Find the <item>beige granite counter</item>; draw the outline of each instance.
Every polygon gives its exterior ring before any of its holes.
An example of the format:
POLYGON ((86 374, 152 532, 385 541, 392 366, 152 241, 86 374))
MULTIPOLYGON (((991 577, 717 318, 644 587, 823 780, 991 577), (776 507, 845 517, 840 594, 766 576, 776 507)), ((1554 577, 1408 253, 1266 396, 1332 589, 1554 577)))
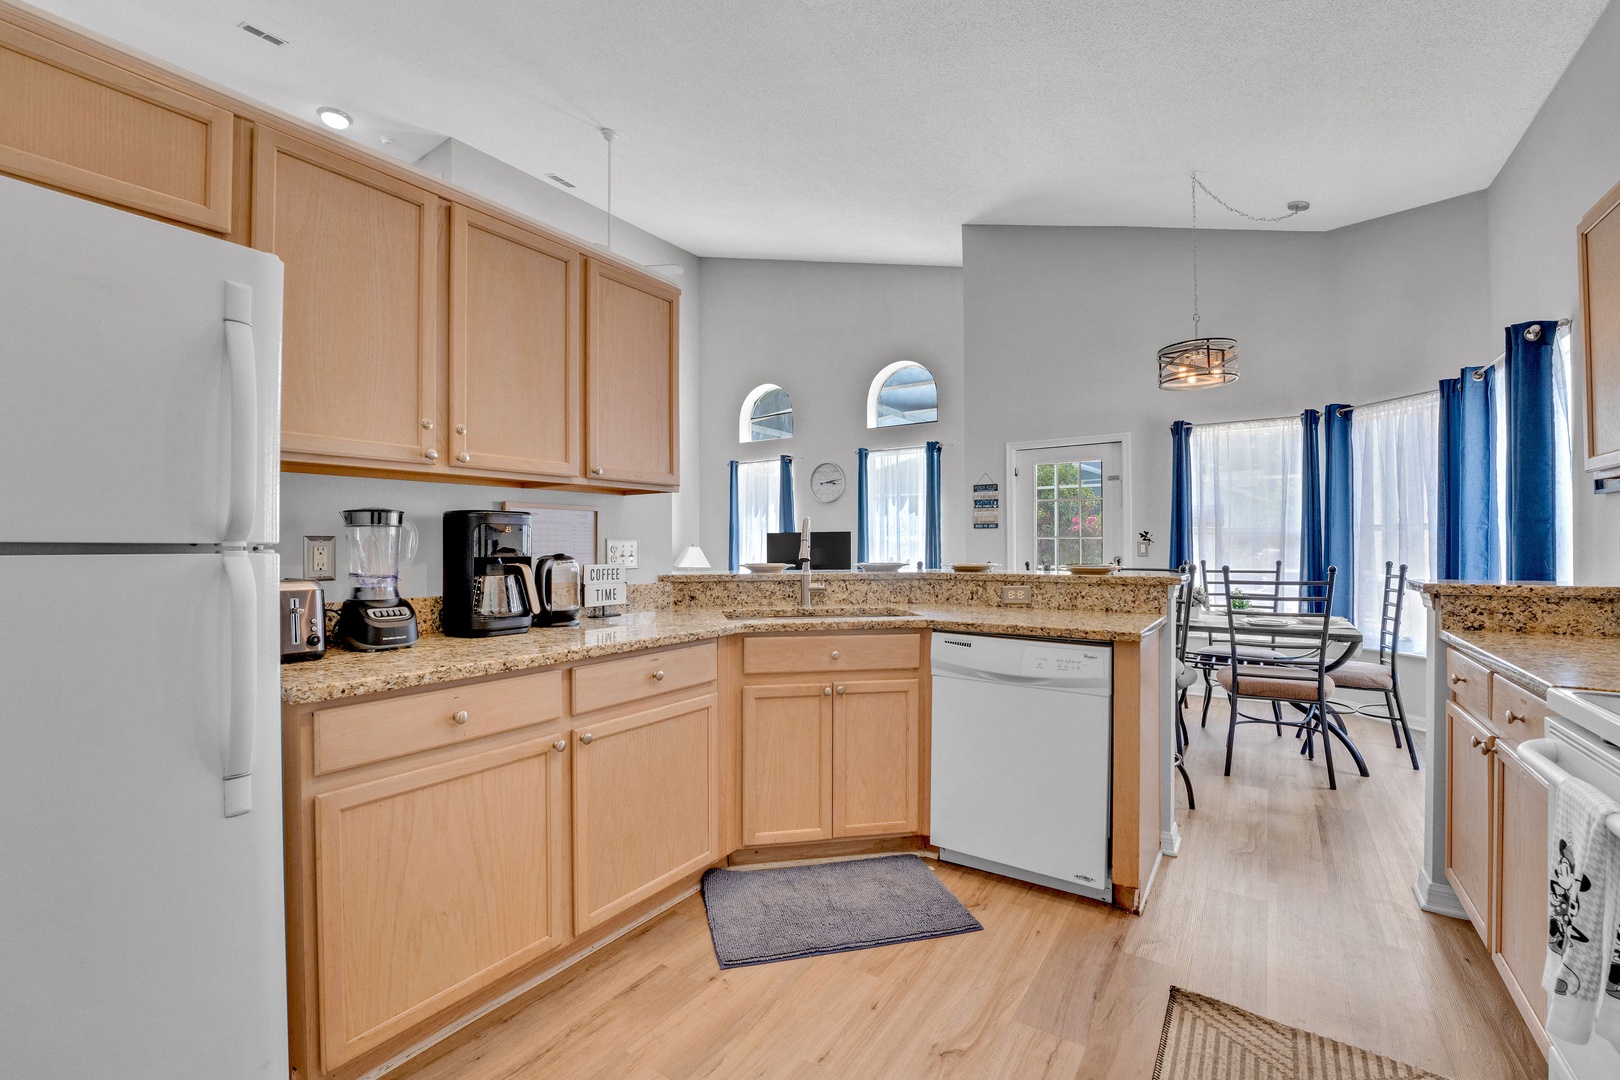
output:
POLYGON ((427 632, 413 648, 380 653, 362 653, 333 648, 321 660, 290 663, 282 667, 283 703, 304 704, 553 665, 645 649, 666 647, 742 633, 928 628, 936 630, 1107 641, 1137 641, 1164 621, 1163 613, 962 605, 906 604, 912 615, 902 617, 728 619, 716 608, 689 605, 634 612, 611 619, 582 619, 578 627, 532 629, 527 634, 467 640, 427 632))
POLYGON ((1613 636, 1499 631, 1442 631, 1443 641, 1533 692, 1544 696, 1549 688, 1556 686, 1614 691, 1620 692, 1620 637, 1613 636))
POLYGON ((1487 583, 1440 581, 1419 585, 1427 603, 1438 613, 1440 630, 1456 632, 1511 632, 1537 634, 1589 636, 1620 636, 1620 588, 1609 586, 1563 586, 1546 582, 1487 583))

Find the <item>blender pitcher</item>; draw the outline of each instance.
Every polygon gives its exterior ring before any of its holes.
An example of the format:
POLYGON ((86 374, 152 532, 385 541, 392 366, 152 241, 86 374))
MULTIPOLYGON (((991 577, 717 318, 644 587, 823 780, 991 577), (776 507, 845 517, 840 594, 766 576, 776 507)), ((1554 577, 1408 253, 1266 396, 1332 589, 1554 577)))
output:
POLYGON ((342 512, 347 531, 348 563, 352 596, 343 603, 339 619, 338 637, 346 647, 363 651, 380 651, 412 646, 419 637, 414 609, 398 595, 398 579, 401 568, 414 557, 417 545, 416 529, 404 520, 403 511, 380 508, 360 508, 342 512))

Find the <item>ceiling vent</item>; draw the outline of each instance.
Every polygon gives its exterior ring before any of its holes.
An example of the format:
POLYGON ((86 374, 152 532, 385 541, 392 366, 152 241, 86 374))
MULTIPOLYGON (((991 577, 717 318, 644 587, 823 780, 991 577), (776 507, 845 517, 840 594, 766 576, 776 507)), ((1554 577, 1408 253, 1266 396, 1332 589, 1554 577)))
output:
POLYGON ((283 46, 287 44, 287 40, 271 34, 246 22, 238 23, 241 29, 275 46, 283 46))
POLYGON ((577 186, 554 173, 549 173, 544 175, 548 179, 565 188, 573 189, 577 186))

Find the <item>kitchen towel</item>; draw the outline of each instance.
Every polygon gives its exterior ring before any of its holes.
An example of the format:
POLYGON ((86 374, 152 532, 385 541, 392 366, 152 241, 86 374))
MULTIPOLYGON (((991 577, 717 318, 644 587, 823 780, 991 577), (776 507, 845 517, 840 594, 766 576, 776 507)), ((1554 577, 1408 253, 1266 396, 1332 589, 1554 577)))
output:
POLYGON ((1600 1000, 1608 1002, 1602 1024, 1606 1036, 1620 1009, 1620 1001, 1604 992, 1610 980, 1617 920, 1620 915, 1620 842, 1608 829, 1607 818, 1620 812, 1620 805, 1587 782, 1568 776, 1550 792, 1549 837, 1549 945, 1542 983, 1549 994, 1547 1029, 1550 1034, 1579 1045, 1588 1042, 1597 1024, 1600 1000))

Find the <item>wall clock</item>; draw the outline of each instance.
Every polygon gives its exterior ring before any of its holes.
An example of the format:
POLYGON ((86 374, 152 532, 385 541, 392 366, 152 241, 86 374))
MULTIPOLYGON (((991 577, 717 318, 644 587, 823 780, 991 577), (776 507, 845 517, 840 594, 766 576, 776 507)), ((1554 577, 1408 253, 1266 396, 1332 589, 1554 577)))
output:
POLYGON ((844 472, 838 464, 829 462, 820 464, 813 470, 811 478, 811 493, 816 501, 822 503, 830 503, 838 499, 844 491, 846 481, 844 472))

